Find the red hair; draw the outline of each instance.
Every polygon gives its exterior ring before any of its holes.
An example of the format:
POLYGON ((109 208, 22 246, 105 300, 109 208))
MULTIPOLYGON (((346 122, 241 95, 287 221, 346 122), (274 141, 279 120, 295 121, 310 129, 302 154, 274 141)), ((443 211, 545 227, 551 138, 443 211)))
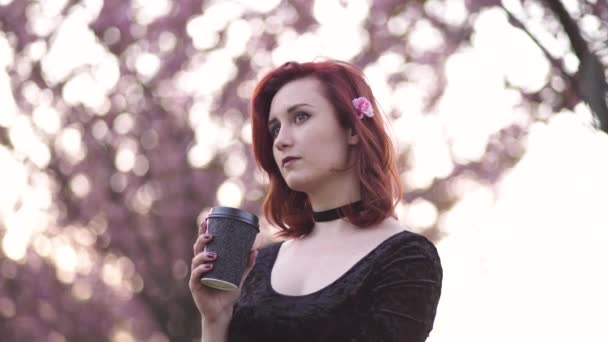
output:
POLYGON ((314 224, 312 217, 312 208, 306 193, 290 189, 283 178, 273 156, 273 140, 267 128, 271 101, 280 88, 294 80, 306 77, 313 77, 321 82, 325 98, 332 104, 341 127, 350 128, 359 136, 358 150, 355 166, 356 175, 360 183, 361 199, 365 210, 358 212, 349 206, 343 211, 349 221, 359 227, 367 227, 379 223, 389 216, 395 216, 394 209, 402 195, 402 188, 395 161, 393 145, 385 130, 384 123, 374 96, 363 74, 356 66, 342 61, 328 60, 328 61, 303 63, 289 62, 272 70, 261 79, 254 90, 250 105, 252 128, 253 151, 258 165, 268 174, 270 183, 263 205, 263 211, 268 220, 282 229, 277 235, 281 237, 297 237, 304 236, 311 232, 314 224), (372 104, 375 115, 359 120, 355 109, 352 104, 352 99, 365 96, 372 104))

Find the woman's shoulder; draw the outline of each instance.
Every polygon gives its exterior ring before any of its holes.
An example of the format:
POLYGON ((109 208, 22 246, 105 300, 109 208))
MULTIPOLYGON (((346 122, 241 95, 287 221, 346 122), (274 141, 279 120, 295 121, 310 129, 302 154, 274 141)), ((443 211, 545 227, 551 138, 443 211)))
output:
POLYGON ((438 273, 442 273, 442 269, 440 257, 437 249, 434 243, 424 235, 405 229, 404 230, 392 236, 379 246, 376 257, 374 259, 375 269, 381 273, 393 269, 402 269, 423 268, 430 272, 438 273))
POLYGON ((380 254, 389 256, 395 253, 403 254, 422 253, 434 258, 438 255, 437 250, 433 242, 425 236, 412 230, 410 227, 405 226, 399 221, 392 219, 388 219, 380 226, 378 230, 381 243, 378 246, 380 254))
POLYGON ((419 247, 427 249, 436 250, 436 246, 429 238, 424 235, 420 233, 415 232, 404 227, 401 231, 388 239, 394 239, 393 243, 403 248, 404 246, 409 247, 419 247))
POLYGON ((405 228, 398 233, 392 236, 385 241, 386 249, 394 252, 395 253, 402 253, 409 254, 415 251, 426 255, 432 257, 438 256, 437 249, 434 243, 424 235, 405 228))

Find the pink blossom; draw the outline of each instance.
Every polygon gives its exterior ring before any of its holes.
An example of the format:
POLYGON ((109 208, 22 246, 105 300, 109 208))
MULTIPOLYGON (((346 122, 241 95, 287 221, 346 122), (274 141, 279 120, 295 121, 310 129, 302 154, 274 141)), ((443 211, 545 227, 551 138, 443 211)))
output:
POLYGON ((363 119, 364 115, 368 117, 373 117, 374 113, 373 107, 368 99, 364 97, 359 97, 352 100, 352 103, 356 110, 357 110, 359 119, 363 119))

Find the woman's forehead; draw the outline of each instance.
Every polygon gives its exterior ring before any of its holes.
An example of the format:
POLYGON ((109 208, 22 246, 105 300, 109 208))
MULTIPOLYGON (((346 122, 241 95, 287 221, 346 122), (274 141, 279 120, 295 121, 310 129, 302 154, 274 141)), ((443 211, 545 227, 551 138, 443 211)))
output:
POLYGON ((314 106, 317 102, 325 100, 321 91, 320 82, 316 79, 311 77, 294 80, 282 86, 272 99, 270 107, 270 117, 275 116, 280 114, 286 112, 288 108, 297 103, 306 103, 314 106))

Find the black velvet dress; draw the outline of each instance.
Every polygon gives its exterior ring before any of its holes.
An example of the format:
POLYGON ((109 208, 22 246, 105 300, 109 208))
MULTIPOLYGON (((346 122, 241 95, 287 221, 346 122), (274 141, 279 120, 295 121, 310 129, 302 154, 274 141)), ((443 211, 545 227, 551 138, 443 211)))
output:
POLYGON ((256 263, 245 283, 239 300, 236 305, 229 329, 229 342, 254 341, 272 342, 325 341, 338 342, 343 341, 424 342, 432 328, 440 295, 443 273, 436 247, 423 236, 405 230, 390 237, 359 261, 347 272, 330 285, 316 292, 301 296, 291 296, 279 294, 271 287, 270 277, 281 243, 277 243, 260 249, 256 263))

